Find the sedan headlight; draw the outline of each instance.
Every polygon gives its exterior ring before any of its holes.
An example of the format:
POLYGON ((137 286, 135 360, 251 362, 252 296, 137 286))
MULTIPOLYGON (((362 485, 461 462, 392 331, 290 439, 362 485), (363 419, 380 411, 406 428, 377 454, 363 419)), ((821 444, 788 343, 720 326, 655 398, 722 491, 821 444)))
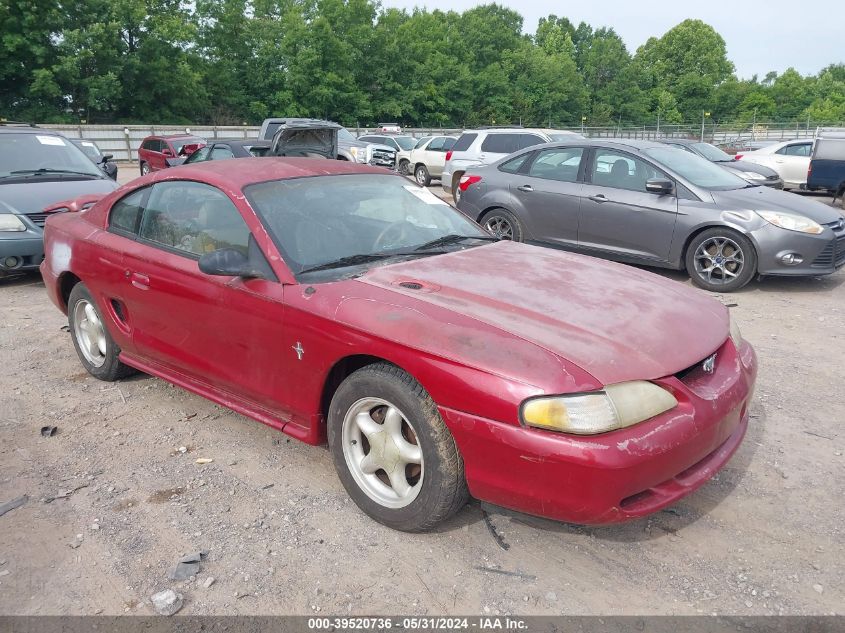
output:
POLYGON ((762 180, 766 180, 766 177, 763 175, 755 172, 745 171, 739 171, 740 175, 746 179, 751 180, 757 181, 762 180))
POLYGON ((5 232, 22 232, 26 231, 26 225, 14 214, 7 213, 5 214, 0 214, 0 231, 5 232))
POLYGON ((819 234, 823 232, 823 227, 816 222, 806 217, 800 215, 782 212, 768 211, 755 211, 758 215, 771 224, 787 230, 811 234, 819 234))
POLYGON ((591 435, 631 426, 674 408, 679 403, 671 393, 655 384, 647 381, 632 381, 607 386, 601 391, 570 395, 531 398, 522 403, 521 410, 522 421, 528 426, 567 433, 591 435))

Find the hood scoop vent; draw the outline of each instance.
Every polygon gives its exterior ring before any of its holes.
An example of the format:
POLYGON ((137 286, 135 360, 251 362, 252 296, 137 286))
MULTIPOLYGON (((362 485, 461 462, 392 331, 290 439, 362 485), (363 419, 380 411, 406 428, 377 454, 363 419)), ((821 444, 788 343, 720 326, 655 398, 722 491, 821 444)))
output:
POLYGON ((392 283, 392 285, 406 290, 410 290, 418 292, 430 293, 439 291, 442 288, 438 285, 413 279, 402 279, 392 283))
POLYGON ((423 289, 423 285, 417 282, 409 281, 404 281, 397 284, 400 286, 407 289, 414 290, 419 290, 423 289))

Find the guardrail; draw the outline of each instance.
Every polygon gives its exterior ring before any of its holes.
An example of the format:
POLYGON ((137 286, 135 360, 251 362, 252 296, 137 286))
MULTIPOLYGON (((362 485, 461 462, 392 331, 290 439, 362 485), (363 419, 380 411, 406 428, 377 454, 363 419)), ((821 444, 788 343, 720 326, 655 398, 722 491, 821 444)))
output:
MULTIPOLYGON (((41 124, 38 126, 58 131, 72 138, 86 138, 96 142, 104 153, 111 154, 118 160, 137 161, 137 151, 142 140, 149 135, 189 133, 208 139, 227 138, 257 138, 260 126, 214 126, 202 125, 194 126, 150 125, 89 125, 41 124)), ((703 130, 704 140, 719 145, 728 145, 750 140, 769 140, 774 141, 814 137, 818 123, 806 124, 760 123, 750 126, 723 125, 705 123, 703 130)), ((653 140, 660 138, 688 138, 697 139, 702 136, 702 125, 568 127, 561 125, 557 129, 570 129, 590 137, 605 138, 627 138, 653 140)), ((459 128, 432 128, 405 128, 402 133, 417 137, 437 134, 459 135, 463 130, 459 128)), ((357 136, 376 132, 373 128, 347 128, 357 136)), ((822 125, 836 125, 825 121, 822 125)))

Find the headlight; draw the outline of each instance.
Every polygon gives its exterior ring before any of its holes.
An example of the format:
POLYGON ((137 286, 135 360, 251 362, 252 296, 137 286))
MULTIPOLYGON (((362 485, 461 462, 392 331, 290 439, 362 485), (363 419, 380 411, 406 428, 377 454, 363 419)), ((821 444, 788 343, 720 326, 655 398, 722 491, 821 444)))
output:
POLYGON ((730 337, 734 344, 734 345, 738 350, 744 340, 743 339, 739 328, 732 314, 730 316, 730 337))
POLYGON ((7 214, 0 214, 0 231, 5 232, 21 232, 26 231, 26 227, 20 219, 14 214, 5 213, 7 214))
POLYGON ((814 221, 810 219, 800 215, 781 212, 767 211, 757 211, 756 213, 768 222, 774 225, 787 230, 811 234, 819 234, 823 232, 823 227, 814 221))
POLYGON ((356 162, 361 163, 367 163, 366 148, 356 147, 351 147, 350 152, 356 162))
POLYGON ((764 175, 754 172, 744 171, 740 171, 740 175, 749 180, 766 180, 766 177, 764 175))
POLYGON ((521 407, 522 421, 529 426, 567 433, 590 435, 631 426, 674 408, 678 403, 675 397, 663 388, 646 381, 633 381, 607 386, 601 391, 565 396, 539 397, 526 400, 521 407))

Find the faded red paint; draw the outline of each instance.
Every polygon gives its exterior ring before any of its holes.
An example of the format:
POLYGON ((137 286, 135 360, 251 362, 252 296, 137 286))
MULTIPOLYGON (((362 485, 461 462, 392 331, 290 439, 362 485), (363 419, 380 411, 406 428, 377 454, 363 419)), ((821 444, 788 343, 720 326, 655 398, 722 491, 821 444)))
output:
POLYGON ((322 398, 330 370, 347 357, 363 355, 384 359, 412 374, 435 399, 464 459, 468 484, 476 498, 555 519, 584 523, 608 523, 646 514, 673 502, 706 482, 733 454, 745 433, 757 359, 747 342, 737 349, 728 337, 728 310, 702 293, 630 267, 521 244, 499 243, 377 268, 356 279, 312 285, 315 293, 298 284, 242 194, 243 186, 267 180, 345 173, 385 173, 376 168, 335 161, 266 158, 211 162, 158 172, 128 184, 83 212, 53 216, 46 225, 43 272, 51 299, 63 311, 62 276, 72 273, 88 285, 126 362, 310 443, 325 442, 322 398), (170 179, 191 179, 217 186, 233 199, 281 282, 204 276, 193 261, 106 231, 108 210, 115 201, 142 185, 170 179), (588 438, 522 428, 517 415, 521 401, 534 395, 595 390, 611 383, 639 379, 653 380, 676 394, 679 407, 633 427, 588 438), (719 360, 712 375, 696 369, 681 380, 673 375, 717 351, 719 360), (126 323, 116 318, 111 299, 126 305, 126 323), (418 281, 424 288, 412 291, 397 285, 402 281, 418 281), (298 341, 305 350, 301 362, 292 348, 298 341))

